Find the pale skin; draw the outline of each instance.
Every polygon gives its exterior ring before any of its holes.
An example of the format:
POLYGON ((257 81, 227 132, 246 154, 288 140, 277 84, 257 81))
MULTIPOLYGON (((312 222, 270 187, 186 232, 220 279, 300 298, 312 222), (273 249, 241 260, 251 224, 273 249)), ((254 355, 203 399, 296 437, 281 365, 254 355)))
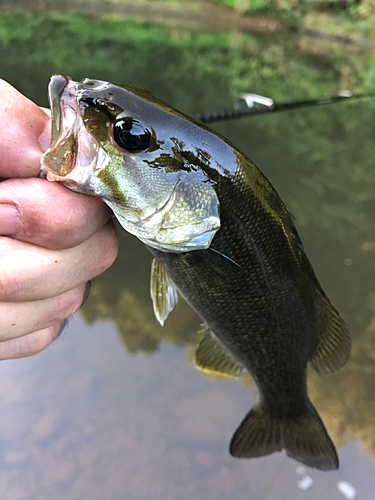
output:
POLYGON ((86 283, 107 269, 116 259, 118 248, 117 236, 109 208, 98 198, 72 192, 57 183, 38 178, 41 156, 48 146, 50 137, 50 120, 49 111, 41 108, 29 100, 4 81, 0 79, 0 179, 4 179, 0 184, 0 360, 16 358, 33 355, 46 348, 57 336, 65 319, 79 309, 83 299, 86 283))

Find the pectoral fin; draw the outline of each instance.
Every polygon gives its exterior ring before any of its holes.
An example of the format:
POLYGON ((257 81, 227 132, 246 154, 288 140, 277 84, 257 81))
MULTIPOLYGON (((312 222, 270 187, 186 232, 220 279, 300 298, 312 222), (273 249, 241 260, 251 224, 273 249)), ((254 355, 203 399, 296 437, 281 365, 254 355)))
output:
POLYGON ((242 374, 244 367, 239 363, 222 343, 211 332, 205 324, 204 327, 205 334, 198 346, 195 353, 195 363, 198 368, 204 371, 211 372, 218 374, 236 377, 238 377, 242 374))
POLYGON ((159 323, 163 326, 166 319, 171 311, 172 311, 178 300, 177 290, 175 286, 164 268, 155 257, 154 259, 153 257, 151 267, 150 290, 155 316, 159 323))

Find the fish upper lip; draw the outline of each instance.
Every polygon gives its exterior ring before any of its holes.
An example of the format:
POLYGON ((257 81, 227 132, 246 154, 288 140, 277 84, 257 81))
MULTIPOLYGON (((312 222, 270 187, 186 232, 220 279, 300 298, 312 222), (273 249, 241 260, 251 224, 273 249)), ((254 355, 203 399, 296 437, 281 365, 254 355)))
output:
POLYGON ((77 99, 77 92, 76 83, 69 78, 62 75, 54 75, 51 80, 49 86, 49 98, 51 110, 51 142, 49 147, 42 159, 42 167, 58 176, 63 177, 69 173, 74 168, 75 158, 75 154, 67 154, 74 140, 75 127, 79 113, 77 99), (58 150, 60 154, 58 163, 56 161, 56 151, 58 150))
POLYGON ((65 111, 69 109, 77 114, 78 110, 76 82, 73 81, 68 77, 64 75, 53 75, 48 87, 48 94, 52 117, 52 136, 50 150, 54 145, 54 141, 57 142, 61 137, 63 132, 64 122, 66 120, 65 111))
POLYGON ((74 191, 90 194, 95 194, 90 183, 90 174, 96 167, 97 159, 101 145, 90 133, 84 125, 79 103, 80 93, 80 84, 63 75, 53 75, 49 87, 49 97, 51 108, 52 130, 50 146, 42 158, 42 170, 48 180, 61 182, 74 191))
POLYGON ((49 98, 51 110, 52 126, 52 136, 50 149, 66 137, 73 126, 78 113, 77 91, 76 82, 62 75, 54 75, 49 86, 49 98), (61 88, 61 79, 64 79, 65 85, 61 88))

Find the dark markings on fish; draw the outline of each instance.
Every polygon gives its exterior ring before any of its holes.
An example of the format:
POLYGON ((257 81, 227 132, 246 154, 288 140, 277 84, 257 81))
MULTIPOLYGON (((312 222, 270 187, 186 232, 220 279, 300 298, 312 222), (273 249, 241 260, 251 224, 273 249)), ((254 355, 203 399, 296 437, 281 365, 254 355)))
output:
POLYGON ((189 172, 191 169, 190 165, 185 162, 183 158, 176 155, 171 157, 171 155, 166 153, 162 153, 151 161, 146 159, 144 160, 151 168, 155 168, 162 169, 166 173, 185 171, 189 172))
MULTIPOLYGON (((291 215, 273 187, 255 165, 229 141, 196 120, 185 115, 139 87, 119 86, 96 80, 74 82, 59 74, 51 79, 50 92, 55 136, 59 134, 61 111, 57 101, 68 92, 70 105, 84 116, 83 123, 96 144, 101 143, 107 157, 92 175, 100 178, 100 189, 95 181, 80 187, 91 195, 93 188, 111 206, 124 227, 145 242, 156 259, 152 267, 151 292, 155 313, 162 324, 177 301, 177 290, 205 322, 205 331, 195 355, 195 364, 201 369, 238 377, 245 367, 254 379, 259 391, 259 401, 249 412, 233 436, 229 453, 238 458, 260 457, 284 449, 289 456, 311 467, 328 471, 339 467, 336 450, 307 394, 306 367, 308 361, 320 373, 332 372, 344 365, 349 356, 350 340, 345 324, 324 293, 305 254, 291 215), (156 146, 135 155, 121 153, 124 170, 118 170, 119 153, 110 141, 112 111, 127 117, 145 121, 156 146), (152 215, 145 218, 140 207, 149 207, 152 215), (126 191, 134 206, 128 207, 126 191)), ((50 152, 45 157, 44 165, 52 170, 60 167, 53 164, 57 157, 50 152)))
POLYGON ((122 190, 121 190, 115 177, 111 174, 110 170, 106 169, 102 169, 102 170, 98 172, 97 177, 101 179, 111 194, 111 199, 117 203, 126 206, 127 204, 127 200, 126 196, 122 190))

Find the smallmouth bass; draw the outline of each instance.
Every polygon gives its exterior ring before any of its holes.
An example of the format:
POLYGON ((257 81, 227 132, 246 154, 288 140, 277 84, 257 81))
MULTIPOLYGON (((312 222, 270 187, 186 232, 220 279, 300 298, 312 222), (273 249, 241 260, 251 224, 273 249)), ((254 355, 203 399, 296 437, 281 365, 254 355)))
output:
POLYGON ((259 392, 259 399, 235 432, 230 445, 230 454, 240 458, 258 457, 285 449, 289 456, 308 466, 323 470, 338 469, 338 457, 334 446, 318 414, 308 398, 306 384, 306 366, 308 362, 320 373, 333 372, 346 363, 350 350, 350 340, 345 324, 324 293, 305 254, 291 215, 269 182, 252 162, 227 140, 196 120, 180 112, 142 88, 86 79, 79 83, 63 75, 53 75, 49 87, 49 96, 52 113, 52 143, 41 161, 48 180, 60 182, 74 191, 99 196, 109 205, 122 226, 146 244, 153 256, 150 288, 156 317, 162 325, 177 301, 177 290, 204 321, 204 337, 196 349, 195 362, 200 369, 239 377, 245 368, 253 377, 259 392))

